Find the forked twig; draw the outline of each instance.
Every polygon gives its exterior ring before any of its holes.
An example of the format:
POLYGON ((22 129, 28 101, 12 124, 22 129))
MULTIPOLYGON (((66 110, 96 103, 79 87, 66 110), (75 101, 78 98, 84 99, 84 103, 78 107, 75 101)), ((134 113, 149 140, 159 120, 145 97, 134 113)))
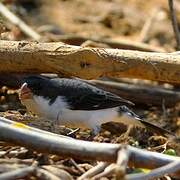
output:
POLYGON ((128 163, 129 152, 128 151, 127 146, 122 146, 119 150, 117 154, 118 154, 117 161, 117 162, 112 164, 107 167, 106 167, 104 171, 98 174, 91 179, 95 180, 100 179, 100 178, 110 176, 108 175, 113 175, 113 173, 116 177, 116 179, 121 179, 123 180, 125 178, 125 174, 128 163))

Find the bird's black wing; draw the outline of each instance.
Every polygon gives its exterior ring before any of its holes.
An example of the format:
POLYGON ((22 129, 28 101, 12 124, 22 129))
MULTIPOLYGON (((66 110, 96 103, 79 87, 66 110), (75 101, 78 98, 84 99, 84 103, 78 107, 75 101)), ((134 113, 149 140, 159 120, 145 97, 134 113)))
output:
POLYGON ((109 92, 108 92, 86 83, 79 80, 69 79, 63 79, 55 78, 57 79, 52 79, 51 82, 56 86, 57 86, 58 91, 57 89, 59 95, 63 96, 70 106, 71 110, 98 110, 107 108, 111 108, 124 105, 133 105, 133 103, 122 98, 109 92))

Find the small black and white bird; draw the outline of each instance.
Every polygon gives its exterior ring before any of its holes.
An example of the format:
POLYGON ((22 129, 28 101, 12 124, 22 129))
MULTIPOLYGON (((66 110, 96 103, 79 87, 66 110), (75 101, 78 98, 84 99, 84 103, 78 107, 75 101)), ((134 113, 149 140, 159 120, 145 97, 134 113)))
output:
POLYGON ((51 79, 41 76, 28 76, 23 79, 23 83, 20 89, 19 97, 23 105, 25 105, 28 110, 42 117, 52 120, 54 124, 65 125, 71 127, 88 128, 92 130, 93 134, 97 134, 99 131, 102 124, 113 121, 118 122, 123 118, 132 120, 136 122, 140 122, 153 129, 157 128, 160 132, 165 130, 154 125, 140 119, 135 113, 130 110, 127 106, 134 104, 116 95, 93 86, 80 80, 73 79, 57 78, 51 79))

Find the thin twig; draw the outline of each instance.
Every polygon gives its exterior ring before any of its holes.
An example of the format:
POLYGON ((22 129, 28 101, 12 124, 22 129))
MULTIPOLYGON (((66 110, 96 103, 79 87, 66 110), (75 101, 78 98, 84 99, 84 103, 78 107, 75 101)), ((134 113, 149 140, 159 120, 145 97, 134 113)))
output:
POLYGON ((81 128, 77 128, 74 130, 71 129, 71 132, 70 132, 66 135, 72 137, 72 135, 76 134, 76 131, 77 133, 80 129, 81 128))
POLYGON ((89 170, 79 177, 78 180, 82 180, 93 177, 94 176, 102 172, 109 164, 110 163, 105 162, 101 162, 99 163, 94 167, 89 170))
POLYGON ((154 170, 153 170, 147 174, 143 173, 128 175, 126 176, 128 180, 140 180, 138 179, 144 180, 160 177, 161 177, 166 174, 171 174, 177 171, 180 171, 180 161, 174 161, 176 162, 169 163, 169 164, 162 167, 158 168, 154 170))
POLYGON ((38 176, 41 176, 39 177, 43 179, 54 180, 59 180, 59 177, 58 177, 52 173, 44 169, 40 168, 38 168, 37 171, 38 176))
POLYGON ((145 23, 141 31, 139 41, 142 42, 146 42, 148 38, 148 35, 150 31, 151 30, 154 23, 156 19, 156 16, 159 10, 159 8, 156 8, 152 10, 150 17, 149 16, 145 23))
POLYGON ((41 36, 30 27, 23 21, 15 15, 5 6, 0 2, 0 13, 5 17, 11 22, 16 25, 27 35, 37 41, 39 41, 41 38, 41 36))
POLYGON ((81 174, 86 172, 85 171, 85 170, 78 166, 78 164, 74 161, 75 160, 71 158, 70 160, 73 165, 81 174))
POLYGON ((106 167, 104 171, 96 175, 91 179, 93 180, 97 180, 103 177, 107 177, 111 175, 115 172, 116 165, 117 164, 113 163, 111 164, 107 167, 106 167))
POLYGON ((175 35, 177 46, 177 50, 180 50, 180 34, 178 26, 177 20, 174 9, 173 4, 173 0, 168 0, 169 8, 170 12, 170 16, 173 28, 173 30, 175 35))

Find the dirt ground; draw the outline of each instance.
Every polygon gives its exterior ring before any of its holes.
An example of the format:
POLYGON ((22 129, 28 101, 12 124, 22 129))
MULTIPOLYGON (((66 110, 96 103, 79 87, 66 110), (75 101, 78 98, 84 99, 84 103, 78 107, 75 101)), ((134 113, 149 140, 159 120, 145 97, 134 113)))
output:
MULTIPOLYGON (((141 34, 145 23, 153 16, 154 19, 152 23, 149 31, 143 41, 147 44, 162 48, 168 52, 175 51, 176 45, 168 10, 168 1, 160 0, 143 1, 141 0, 79 0, 54 0, 50 1, 46 0, 37 1, 29 0, 16 0, 12 1, 4 0, 9 8, 38 32, 45 37, 42 41, 49 40, 58 41, 58 37, 62 35, 78 35, 89 38, 108 38, 112 40, 120 40, 124 39, 133 42, 142 42, 141 34)), ((170 149, 175 150, 176 154, 180 156, 180 144, 174 141, 170 141, 165 148, 160 146, 167 142, 168 138, 146 130, 141 128, 133 128, 127 137, 125 133, 127 129, 124 126, 110 123, 103 126, 103 129, 100 134, 94 137, 93 141, 103 142, 122 143, 129 144, 138 147, 160 152, 170 149)), ((26 159, 35 160, 42 166, 54 165, 67 172, 75 178, 79 177, 83 172, 91 168, 96 163, 76 160, 76 164, 70 159, 63 159, 57 156, 40 154, 33 151, 20 147, 7 145, 1 141, 0 148, 0 158, 9 159, 14 158, 22 160, 23 164, 26 159), (76 168, 76 165, 81 168, 76 168)), ((0 95, 0 115, 19 122, 50 131, 51 129, 49 122, 42 122, 42 119, 33 116, 26 113, 26 109, 21 104, 18 98, 18 87, 14 88, 9 87, 5 84, 1 84, 0 95)), ((142 117, 153 123, 174 133, 180 137, 180 103, 173 107, 165 107, 162 103, 161 107, 140 105, 135 107, 134 111, 142 117)), ((3 19, 8 31, 2 34, 2 39, 15 40, 31 40, 26 36, 15 26, 3 19)), ((86 140, 89 134, 88 130, 84 131, 79 131, 74 137, 86 140)), ((177 17, 180 23, 180 1, 175 1, 177 17)), ((60 127, 57 133, 66 134, 70 131, 64 127, 60 127)), ((33 176, 28 179, 36 179, 37 177, 33 176)), ((173 88, 179 89, 179 86, 175 85, 173 88)))

